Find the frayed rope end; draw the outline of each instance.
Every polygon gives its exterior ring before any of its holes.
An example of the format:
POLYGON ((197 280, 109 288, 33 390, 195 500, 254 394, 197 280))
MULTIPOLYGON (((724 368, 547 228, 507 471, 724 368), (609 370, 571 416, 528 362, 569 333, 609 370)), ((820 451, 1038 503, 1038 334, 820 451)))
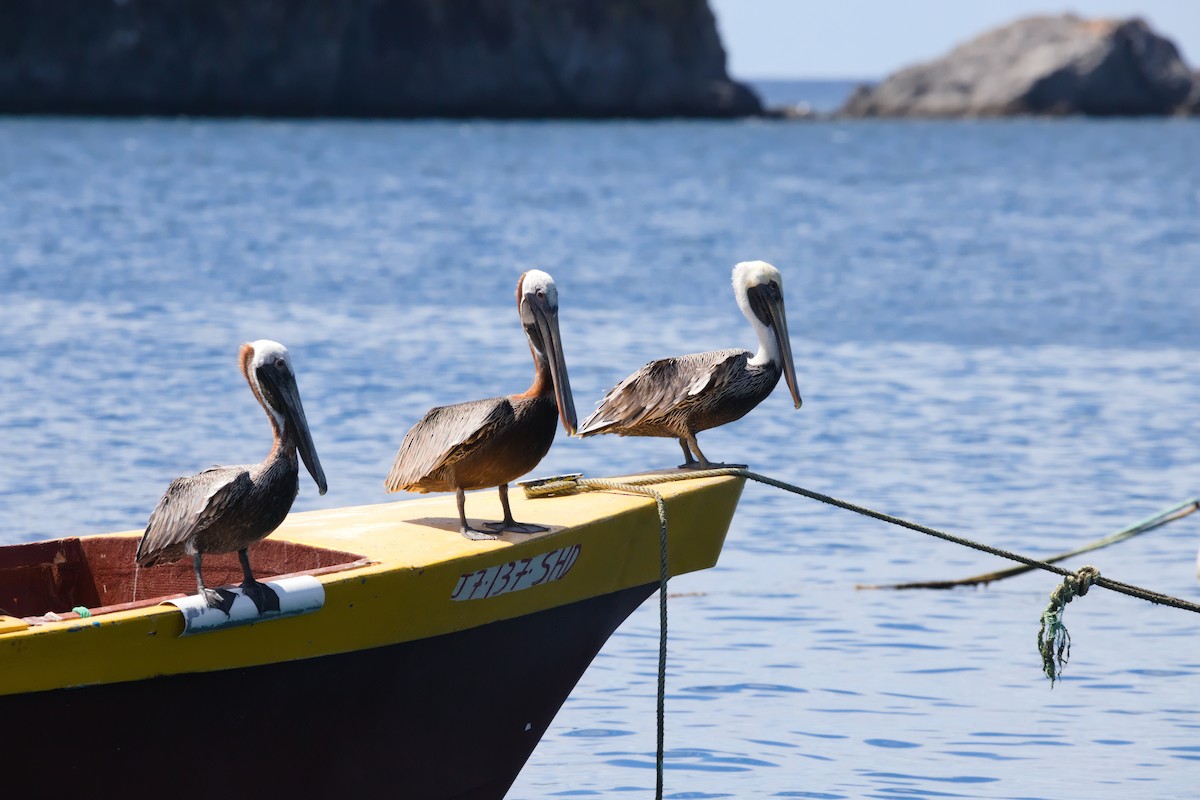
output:
POLYGON ((1065 606, 1074 599, 1085 595, 1090 587, 1100 576, 1099 570, 1091 566, 1084 566, 1073 575, 1066 576, 1063 581, 1050 595, 1050 603, 1041 616, 1041 623, 1037 638, 1038 649, 1042 658, 1043 670, 1053 685, 1060 676, 1070 656, 1070 635, 1062 619, 1065 612, 1065 606))

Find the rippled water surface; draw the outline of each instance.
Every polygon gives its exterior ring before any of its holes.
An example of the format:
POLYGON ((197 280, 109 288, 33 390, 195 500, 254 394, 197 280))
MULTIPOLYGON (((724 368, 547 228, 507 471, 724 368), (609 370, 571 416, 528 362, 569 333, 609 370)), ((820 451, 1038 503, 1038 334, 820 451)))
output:
MULTIPOLYGON (((606 388, 651 357, 754 342, 728 288, 734 262, 761 257, 781 266, 804 407, 795 412, 781 389, 741 423, 702 435, 706 453, 831 494, 1037 556, 1093 539, 1200 490, 1195 424, 1200 397, 1200 130, 1190 122, 768 123, 302 123, 0 119, 0 542, 140 527, 170 479, 214 463, 254 462, 267 451, 267 427, 233 363, 239 342, 268 336, 288 344, 331 491, 324 498, 303 482, 297 510, 384 501, 381 483, 404 432, 430 405, 523 390, 532 372, 511 296, 520 271, 540 266, 558 279, 567 359, 581 416, 606 388)), ((1027 575, 980 590, 905 593, 856 590, 855 585, 959 577, 1001 566, 988 557, 753 484, 747 487, 718 568, 672 581, 667 793, 674 798, 769 797, 1169 798, 1195 796, 1200 756, 1200 618, 1095 589, 1066 612, 1075 647, 1063 681, 1051 690, 1033 645, 1053 576, 1027 575)), ((512 790, 512 798, 646 796, 653 788, 657 607, 653 599, 618 631, 580 683, 512 790)), ((1088 558, 1108 576, 1200 601, 1195 564, 1200 522, 1192 518, 1088 558)), ((561 439, 537 472, 609 474, 677 464, 679 448, 669 440, 561 439)))

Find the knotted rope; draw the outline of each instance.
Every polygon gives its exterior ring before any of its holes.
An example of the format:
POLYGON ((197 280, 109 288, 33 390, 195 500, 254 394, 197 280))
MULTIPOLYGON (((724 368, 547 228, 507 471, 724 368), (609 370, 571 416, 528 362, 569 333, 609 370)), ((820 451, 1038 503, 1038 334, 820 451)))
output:
POLYGON ((1050 595, 1050 603, 1041 616, 1041 624, 1037 638, 1038 649, 1042 657, 1044 673, 1049 677, 1052 687, 1070 656, 1070 635, 1062 619, 1067 604, 1077 597, 1083 597, 1100 576, 1099 570, 1091 566, 1084 566, 1071 575, 1066 576, 1063 581, 1050 595))

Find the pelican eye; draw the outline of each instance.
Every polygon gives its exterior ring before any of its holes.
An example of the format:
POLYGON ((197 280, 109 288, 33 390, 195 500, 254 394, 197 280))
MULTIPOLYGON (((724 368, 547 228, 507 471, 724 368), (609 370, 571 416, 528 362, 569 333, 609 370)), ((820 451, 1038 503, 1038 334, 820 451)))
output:
POLYGON ((287 368, 287 364, 285 360, 280 358, 275 361, 275 367, 284 372, 287 368))

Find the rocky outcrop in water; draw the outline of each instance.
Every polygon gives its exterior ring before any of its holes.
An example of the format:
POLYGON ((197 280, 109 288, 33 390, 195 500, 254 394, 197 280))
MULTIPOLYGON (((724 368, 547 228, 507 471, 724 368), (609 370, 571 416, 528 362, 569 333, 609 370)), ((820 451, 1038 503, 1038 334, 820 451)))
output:
POLYGON ((0 113, 415 117, 576 117, 741 116, 761 113, 761 103, 751 90, 727 77, 725 56, 707 0, 87 0, 5 0, 0 3, 0 113))
POLYGON ((1163 115, 1182 112, 1197 81, 1171 41, 1156 34, 1141 20, 1086 20, 1073 15, 1028 18, 992 31, 962 45, 941 59, 900 70, 875 87, 860 86, 838 113, 846 117, 977 117, 1018 115, 1082 115, 1109 116, 1163 115))
POLYGON ((1182 115, 1200 116, 1200 71, 1193 76, 1193 86, 1188 98, 1181 105, 1177 112, 1182 115))

